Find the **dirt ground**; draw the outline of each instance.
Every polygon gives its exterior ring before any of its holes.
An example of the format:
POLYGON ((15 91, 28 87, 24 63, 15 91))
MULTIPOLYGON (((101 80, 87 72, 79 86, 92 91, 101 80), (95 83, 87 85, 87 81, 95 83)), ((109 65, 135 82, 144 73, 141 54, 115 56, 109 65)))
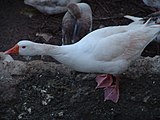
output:
MULTIPOLYGON (((145 120, 160 120, 160 87, 159 75, 156 79, 152 80, 152 76, 148 78, 143 77, 138 79, 122 78, 123 79, 120 83, 120 101, 116 104, 110 101, 103 102, 103 90, 95 90, 96 83, 95 80, 95 75, 88 76, 87 74, 81 73, 71 74, 72 72, 67 73, 58 69, 53 74, 49 71, 39 69, 39 71, 30 73, 20 77, 21 79, 19 83, 15 85, 15 95, 9 99, 0 98, 0 120, 14 120, 18 119, 27 120, 95 120, 145 120), (152 85, 153 82, 157 84, 152 85)), ((24 4, 22 0, 0 0, 0 51, 4 51, 11 47, 21 39, 29 39, 36 42, 61 45, 61 22, 64 14, 52 15, 45 15, 24 4), (36 37, 36 33, 48 33, 53 36, 49 41, 45 41, 42 37, 36 37), (29 18, 30 11, 34 15, 29 18)), ((109 1, 101 0, 83 0, 91 6, 93 13, 93 29, 97 29, 101 25, 107 26, 129 24, 131 21, 121 17, 126 14, 130 15, 143 17, 153 12, 149 8, 143 4, 142 0, 107 0, 109 1)), ((152 57, 160 54, 160 44, 154 42, 149 44, 141 56, 150 56, 152 57)), ((55 62, 52 58, 46 57, 44 61, 51 61, 55 62)), ((14 56, 15 59, 26 61, 21 57, 14 56)), ((40 59, 40 57, 36 57, 31 60, 40 59)), ((5 94, 8 94, 7 90, 5 94)))

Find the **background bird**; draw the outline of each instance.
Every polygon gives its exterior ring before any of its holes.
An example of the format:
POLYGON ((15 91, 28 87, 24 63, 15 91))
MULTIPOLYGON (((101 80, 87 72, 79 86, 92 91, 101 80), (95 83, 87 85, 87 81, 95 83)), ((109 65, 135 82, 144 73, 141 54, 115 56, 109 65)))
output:
POLYGON ((69 4, 71 2, 79 2, 82 0, 24 0, 24 3, 33 7, 34 7, 41 12, 47 14, 57 14, 62 13, 67 11, 67 7, 66 9, 67 4, 69 4))
POLYGON ((150 9, 154 11, 154 12, 148 15, 147 18, 148 20, 149 17, 153 17, 153 18, 157 17, 155 18, 160 17, 160 0, 143 0, 143 1, 147 6, 152 7, 150 9))
POLYGON ((146 5, 151 7, 153 11, 153 9, 154 7, 155 10, 154 11, 156 11, 160 10, 160 0, 143 0, 143 1, 146 5))
POLYGON ((89 5, 85 3, 71 3, 67 5, 68 10, 64 16, 62 22, 62 44, 69 44, 74 43, 78 41, 92 30, 92 13, 91 9, 89 5))

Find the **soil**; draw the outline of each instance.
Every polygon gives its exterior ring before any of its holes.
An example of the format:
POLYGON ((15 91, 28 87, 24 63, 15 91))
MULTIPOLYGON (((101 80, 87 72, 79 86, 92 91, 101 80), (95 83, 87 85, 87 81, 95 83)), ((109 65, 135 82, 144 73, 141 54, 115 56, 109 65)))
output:
MULTIPOLYGON (((0 98, 0 120, 14 120, 18 119, 27 120, 95 120, 145 120, 160 120, 160 93, 159 95, 160 87, 160 76, 153 80, 152 76, 148 77, 142 76, 144 77, 133 79, 122 77, 120 83, 120 101, 116 104, 110 101, 103 102, 103 90, 95 90, 96 84, 95 79, 95 75, 91 75, 83 73, 68 72, 60 70, 61 68, 56 69, 54 74, 47 70, 41 70, 40 67, 38 72, 31 70, 26 74, 22 76, 14 76, 19 81, 8 90, 3 96, 7 95, 11 97, 10 99, 5 98, 0 98), (8 93, 14 94, 12 96, 8 93)), ((31 7, 24 4, 22 0, 0 0, 0 50, 5 51, 22 39, 29 39, 36 42, 61 45, 61 23, 64 13, 55 15, 44 15, 31 7), (49 41, 45 41, 42 37, 37 37, 35 33, 48 33, 53 36, 49 41), (26 11, 32 11, 33 16, 29 17, 31 13, 26 11)), ((106 26, 117 25, 122 25, 130 23, 131 21, 121 17, 126 14, 130 15, 143 17, 153 12, 149 7, 145 6, 141 0, 110 0, 106 1, 98 0, 86 0, 82 1, 87 3, 91 6, 93 13, 93 29, 97 29, 102 25, 106 26)), ((141 56, 150 56, 152 57, 160 54, 160 44, 153 42, 146 47, 141 56)), ((57 62, 50 57, 46 57, 42 61, 49 62, 47 61, 57 62)), ((26 61, 22 56, 12 56, 16 59, 26 61)), ((32 58, 32 60, 41 59, 38 55, 37 57, 32 58)))

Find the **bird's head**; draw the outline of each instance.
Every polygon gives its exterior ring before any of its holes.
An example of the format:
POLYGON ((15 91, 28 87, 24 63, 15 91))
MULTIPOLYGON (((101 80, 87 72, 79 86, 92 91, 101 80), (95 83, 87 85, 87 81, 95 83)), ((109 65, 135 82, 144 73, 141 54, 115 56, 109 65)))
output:
POLYGON ((18 42, 15 46, 6 51, 5 50, 5 54, 10 54, 23 55, 27 55, 32 56, 32 54, 33 54, 35 50, 35 46, 33 45, 36 43, 29 41, 25 40, 21 40, 23 41, 18 42))
POLYGON ((68 11, 75 19, 77 19, 81 18, 81 12, 79 11, 81 11, 79 6, 75 3, 70 3, 67 5, 68 11))

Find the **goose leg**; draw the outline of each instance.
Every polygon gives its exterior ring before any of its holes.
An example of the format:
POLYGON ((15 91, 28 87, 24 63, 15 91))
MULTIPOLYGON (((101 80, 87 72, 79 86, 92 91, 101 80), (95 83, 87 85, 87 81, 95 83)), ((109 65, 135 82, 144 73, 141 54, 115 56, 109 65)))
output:
POLYGON ((95 88, 104 88, 104 101, 109 100, 110 100, 116 103, 117 101, 118 103, 119 95, 119 78, 117 77, 112 76, 114 75, 108 74, 106 75, 99 75, 96 77, 97 87, 95 88))
POLYGON ((111 85, 113 82, 112 75, 108 74, 107 75, 105 74, 101 75, 98 75, 96 78, 97 85, 96 88, 104 88, 110 86, 111 86, 111 85))

